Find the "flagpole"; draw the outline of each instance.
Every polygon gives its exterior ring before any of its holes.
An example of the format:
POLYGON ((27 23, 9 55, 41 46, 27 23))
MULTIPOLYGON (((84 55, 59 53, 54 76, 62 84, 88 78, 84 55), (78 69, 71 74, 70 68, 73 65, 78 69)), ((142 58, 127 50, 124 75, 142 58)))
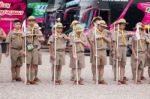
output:
MULTIPOLYGON (((97 26, 98 25, 94 26, 94 30, 95 40, 95 48, 96 60, 96 67, 95 65, 96 69, 96 84, 98 84, 98 72, 97 59, 97 41, 96 36, 97 38, 96 30, 97 26)), ((94 56, 95 56, 95 55, 94 54, 94 56)))

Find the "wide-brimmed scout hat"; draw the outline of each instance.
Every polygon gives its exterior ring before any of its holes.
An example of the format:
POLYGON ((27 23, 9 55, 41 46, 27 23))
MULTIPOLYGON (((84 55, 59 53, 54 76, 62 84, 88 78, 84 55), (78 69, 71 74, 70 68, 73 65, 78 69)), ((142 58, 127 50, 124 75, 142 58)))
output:
POLYGON ((35 20, 37 19, 33 16, 29 16, 28 18, 29 22, 31 20, 35 20))
POLYGON ((75 32, 83 32, 83 28, 81 24, 77 24, 75 27, 75 32))
POLYGON ((98 16, 96 18, 95 16, 91 22, 92 24, 97 20, 102 20, 102 17, 98 16))
POLYGON ((103 20, 101 20, 97 23, 101 26, 107 28, 108 27, 105 21, 103 20))
POLYGON ((55 27, 58 28, 63 28, 63 24, 59 22, 60 23, 56 23, 55 27))
POLYGON ((76 20, 72 21, 72 22, 70 26, 71 27, 72 27, 77 24, 80 24, 80 22, 76 20))
POLYGON ((139 27, 140 29, 144 29, 144 26, 142 22, 138 22, 135 27, 135 29, 139 27))
POLYGON ((115 24, 128 24, 125 19, 121 18, 123 19, 119 19, 115 24))

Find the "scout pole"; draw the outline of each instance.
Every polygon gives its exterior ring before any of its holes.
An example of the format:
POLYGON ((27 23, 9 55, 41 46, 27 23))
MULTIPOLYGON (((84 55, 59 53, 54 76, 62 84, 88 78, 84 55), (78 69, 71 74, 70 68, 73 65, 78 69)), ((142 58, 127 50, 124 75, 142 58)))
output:
POLYGON ((95 42, 95 49, 96 61, 96 84, 98 84, 98 73, 97 66, 98 68, 97 63, 97 40, 96 42, 97 33, 96 35, 97 26, 98 25, 94 26, 94 30, 95 42))
POLYGON ((54 31, 55 29, 54 34, 54 59, 55 57, 54 62, 54 66, 53 70, 54 68, 53 73, 53 75, 54 79, 53 77, 54 83, 55 86, 56 74, 56 44, 57 36, 56 38, 57 34, 56 27, 56 21, 55 23, 55 27, 54 31))
MULTIPOLYGON (((76 39, 75 37, 74 26, 73 28, 73 38, 74 44, 73 48, 74 50, 73 49, 75 56, 77 57, 76 46, 76 41, 75 43, 76 39)), ((79 84, 78 79, 79 81, 78 74, 78 63, 77 58, 75 60, 76 73, 77 85, 79 84)))
MULTIPOLYGON (((27 74, 27 70, 26 57, 27 53, 26 55, 26 33, 27 33, 26 29, 27 31, 26 26, 26 21, 25 19, 22 26, 24 33, 24 42, 25 46, 24 44, 25 49, 24 47, 25 53, 25 57, 24 55, 25 61, 25 73, 26 74, 27 74)), ((25 80, 25 84, 27 81, 27 77, 25 74, 25 80)))
POLYGON ((117 30, 116 34, 117 32, 117 36, 116 49, 116 80, 118 84, 119 76, 119 69, 118 56, 118 46, 119 46, 118 42, 118 38, 119 28, 119 23, 117 26, 117 30))
POLYGON ((137 55, 136 68, 136 72, 135 77, 136 75, 135 79, 135 83, 137 83, 138 75, 138 53, 139 43, 138 42, 140 38, 139 33, 139 26, 137 25, 136 29, 137 27, 136 34, 137 44, 136 48, 137 46, 136 50, 137 49, 136 51, 138 52, 136 53, 137 55))

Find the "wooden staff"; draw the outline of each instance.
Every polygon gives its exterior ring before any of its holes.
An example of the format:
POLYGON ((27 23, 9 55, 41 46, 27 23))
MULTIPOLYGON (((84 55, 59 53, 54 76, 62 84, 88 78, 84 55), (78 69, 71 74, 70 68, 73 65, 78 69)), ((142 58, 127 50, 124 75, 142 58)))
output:
MULTIPOLYGON (((94 26, 94 30, 95 42, 95 48, 96 60, 96 84, 98 84, 98 72, 97 59, 97 32, 96 34, 97 30, 97 26, 95 23, 96 26, 94 26)), ((94 56, 95 56, 95 55, 94 54, 94 56)))
POLYGON ((119 34, 119 29, 120 27, 118 23, 117 28, 117 33, 116 31, 117 35, 116 50, 116 53, 117 51, 116 56, 117 56, 116 59, 116 80, 118 84, 119 76, 119 65, 118 54, 119 42, 118 44, 119 34))
POLYGON ((57 29, 56 25, 56 21, 55 23, 55 27, 54 36, 54 58, 55 56, 54 63, 54 69, 53 67, 54 71, 53 69, 54 75, 53 73, 54 77, 54 85, 56 85, 56 81, 55 83, 56 77, 56 51, 57 43, 56 45, 57 37, 56 38, 57 34, 56 27, 57 29))
MULTIPOLYGON (((139 57, 138 53, 139 43, 137 42, 141 39, 137 37, 139 36, 136 34, 137 43, 137 47, 136 45, 137 49, 136 47, 137 51, 137 54, 136 52, 137 56, 136 67, 136 72, 135 77, 136 75, 135 79, 135 83, 137 83, 138 77, 138 67, 139 69, 138 64, 138 55, 139 57)), ((137 28, 136 33, 139 33, 139 26, 137 26, 137 28)))
POLYGON ((74 29, 75 30, 74 26, 73 28, 73 43, 74 41, 73 45, 73 49, 74 53, 73 51, 74 54, 72 54, 76 56, 75 62, 76 72, 76 76, 77 82, 76 82, 78 86, 79 82, 77 81, 79 81, 78 74, 78 63, 77 56, 76 43, 76 37, 74 29))

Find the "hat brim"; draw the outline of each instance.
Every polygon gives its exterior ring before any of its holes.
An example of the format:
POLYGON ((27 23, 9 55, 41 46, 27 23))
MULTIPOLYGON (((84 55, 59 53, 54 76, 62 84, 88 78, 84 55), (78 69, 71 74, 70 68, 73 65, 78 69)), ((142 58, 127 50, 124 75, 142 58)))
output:
POLYGON ((99 25, 106 28, 109 26, 101 24, 99 25))
POLYGON ((57 26, 59 27, 55 27, 58 28, 63 28, 63 26, 57 26))
POLYGON ((36 21, 36 19, 28 19, 28 21, 36 21))
POLYGON ((83 32, 83 30, 76 30, 76 32, 83 32))
POLYGON ((92 25, 96 20, 102 20, 102 17, 97 17, 93 18, 92 23, 91 21, 92 25))
POLYGON ((126 24, 127 26, 128 22, 116 22, 116 24, 126 24))

